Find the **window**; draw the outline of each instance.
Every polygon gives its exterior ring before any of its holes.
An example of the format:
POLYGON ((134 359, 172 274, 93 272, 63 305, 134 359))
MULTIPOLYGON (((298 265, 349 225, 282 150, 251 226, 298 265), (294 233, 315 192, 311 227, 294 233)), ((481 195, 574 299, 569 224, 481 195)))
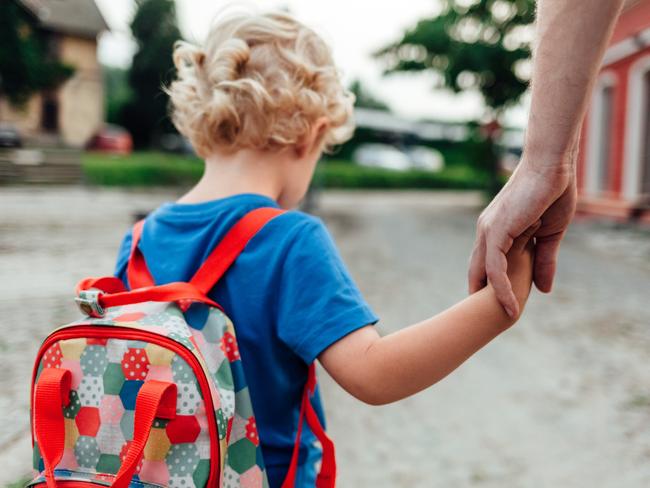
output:
POLYGON ((643 144, 641 165, 640 170, 641 174, 640 189, 641 195, 650 196, 650 71, 646 71, 643 76, 644 103, 643 119, 643 135, 642 142, 643 144))
POLYGON ((598 151, 595 158, 596 164, 596 190, 600 193, 607 191, 609 188, 609 174, 611 150, 612 132, 613 100, 613 95, 614 89, 612 85, 602 87, 600 94, 601 111, 598 132, 598 151))
POLYGON ((586 163, 586 183, 585 188, 588 193, 594 196, 600 196, 612 190, 610 174, 612 151, 614 106, 616 79, 612 73, 605 72, 600 77, 595 87, 588 125, 586 163))
POLYGON ((623 197, 633 204, 647 198, 650 192, 650 56, 646 55, 635 62, 630 69, 627 102, 627 112, 625 142, 625 162, 623 174, 623 197))
POLYGON ((57 97, 55 93, 49 91, 43 92, 42 107, 42 112, 41 125, 43 130, 47 132, 57 132, 59 128, 59 106, 57 97))

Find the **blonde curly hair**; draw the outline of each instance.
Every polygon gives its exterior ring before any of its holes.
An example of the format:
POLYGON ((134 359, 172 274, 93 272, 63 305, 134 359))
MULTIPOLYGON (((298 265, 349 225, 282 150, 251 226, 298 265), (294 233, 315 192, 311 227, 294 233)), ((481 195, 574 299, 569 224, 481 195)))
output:
POLYGON ((352 112, 354 96, 342 86, 328 46, 315 32, 285 13, 236 13, 216 22, 210 31, 204 46, 199 47, 183 41, 176 44, 173 56, 178 76, 165 91, 170 95, 172 119, 177 129, 190 140, 197 154, 205 158, 215 151, 234 151, 244 148, 267 150, 277 150, 300 143, 320 117, 327 117, 328 123, 323 139, 326 148, 343 143, 351 137, 354 127, 352 112))

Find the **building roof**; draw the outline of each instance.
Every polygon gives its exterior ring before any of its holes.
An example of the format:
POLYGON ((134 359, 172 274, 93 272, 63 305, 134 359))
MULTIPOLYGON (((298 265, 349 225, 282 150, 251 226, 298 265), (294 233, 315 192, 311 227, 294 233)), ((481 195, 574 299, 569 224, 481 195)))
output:
POLYGON ((43 27, 49 30, 87 37, 95 37, 101 32, 109 28, 94 0, 19 0, 25 7, 34 13, 43 27))

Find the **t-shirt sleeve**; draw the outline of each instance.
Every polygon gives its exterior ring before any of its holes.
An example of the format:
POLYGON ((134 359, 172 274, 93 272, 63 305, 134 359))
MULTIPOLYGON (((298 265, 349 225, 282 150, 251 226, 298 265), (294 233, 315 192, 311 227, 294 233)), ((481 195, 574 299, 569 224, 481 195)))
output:
POLYGON ((130 254, 130 250, 132 239, 132 232, 133 231, 129 230, 124 237, 121 243, 118 251, 116 263, 114 272, 114 276, 115 276, 126 282, 126 269, 128 261, 130 254))
POLYGON ((332 238, 323 223, 318 219, 311 217, 301 224, 289 246, 282 267, 278 293, 277 324, 278 334, 281 340, 308 364, 314 361, 321 352, 348 334, 364 326, 374 324, 379 320, 364 299, 341 258, 332 238))

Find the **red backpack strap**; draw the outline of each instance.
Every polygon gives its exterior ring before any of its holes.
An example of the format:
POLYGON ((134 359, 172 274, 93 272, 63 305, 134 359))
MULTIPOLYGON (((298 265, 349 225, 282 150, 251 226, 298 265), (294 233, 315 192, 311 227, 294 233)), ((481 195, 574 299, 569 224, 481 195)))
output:
POLYGON ((281 488, 294 488, 297 473, 302 430, 305 419, 309 427, 322 446, 322 458, 321 467, 316 480, 315 488, 334 488, 336 480, 336 470, 335 449, 333 441, 328 437, 320 421, 312 404, 311 399, 315 391, 317 381, 315 363, 309 365, 308 380, 303 392, 295 441, 292 456, 287 474, 281 488))
POLYGON ((144 226, 145 221, 144 219, 137 222, 132 229, 132 238, 130 255, 127 266, 127 278, 130 289, 136 289, 155 285, 154 280, 147 266, 143 255, 138 246, 141 238, 142 231, 144 226))
POLYGON ((65 441, 65 425, 63 408, 69 404, 69 395, 71 387, 71 372, 65 369, 51 368, 46 367, 42 371, 36 384, 33 402, 33 423, 35 434, 44 464, 44 472, 47 488, 57 488, 54 470, 63 457, 65 441))
POLYGON ((190 281, 202 293, 207 294, 221 278, 241 253, 249 242, 270 220, 285 212, 281 208, 265 207, 250 211, 233 226, 204 262, 190 281))

